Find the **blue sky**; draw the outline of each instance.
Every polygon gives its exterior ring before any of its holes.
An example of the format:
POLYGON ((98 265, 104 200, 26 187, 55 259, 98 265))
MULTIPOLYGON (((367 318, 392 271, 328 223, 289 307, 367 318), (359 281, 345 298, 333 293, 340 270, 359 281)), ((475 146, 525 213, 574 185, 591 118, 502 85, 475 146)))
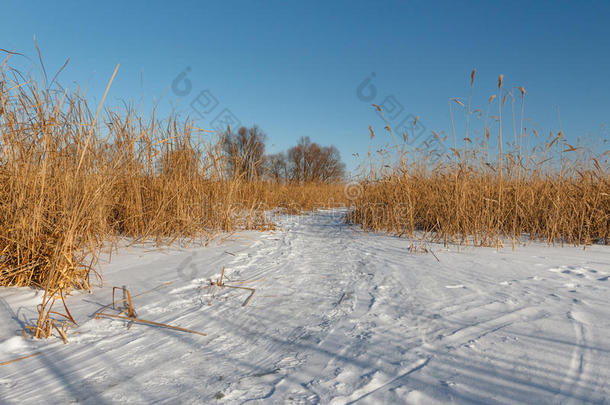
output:
MULTIPOLYGON (((106 104, 112 106, 129 99, 148 111, 155 101, 162 115, 174 109, 185 115, 194 113, 190 104, 204 93, 210 113, 197 120, 201 127, 210 128, 215 117, 227 109, 244 125, 258 124, 268 135, 268 151, 285 150, 301 136, 309 136, 316 142, 336 145, 351 170, 359 162, 351 153, 365 154, 369 147, 368 125, 378 132, 373 149, 390 140, 370 103, 381 103, 390 95, 402 106, 393 126, 409 115, 418 116, 427 134, 431 130, 450 132, 448 97, 468 98, 471 69, 478 69, 472 105, 485 108, 488 96, 496 92, 497 76, 504 73, 506 87, 523 86, 527 89, 526 115, 544 135, 559 129, 557 109, 561 111, 561 122, 568 139, 603 137, 610 122, 610 1, 574 2, 537 2, 311 1, 182 1, 22 2, 10 0, 3 4, 0 28, 0 48, 21 52, 31 59, 12 58, 14 65, 38 74, 33 37, 37 38, 48 73, 51 78, 69 56, 71 60, 59 80, 65 87, 85 86, 92 102, 98 102, 117 62, 121 65, 106 104), (356 95, 359 84, 372 74, 377 96, 366 102, 356 95), (173 80, 187 68, 191 89, 180 97, 171 89, 173 80)), ((465 135, 460 113, 455 110, 458 139, 465 135)), ((186 89, 181 81, 177 89, 186 89)))

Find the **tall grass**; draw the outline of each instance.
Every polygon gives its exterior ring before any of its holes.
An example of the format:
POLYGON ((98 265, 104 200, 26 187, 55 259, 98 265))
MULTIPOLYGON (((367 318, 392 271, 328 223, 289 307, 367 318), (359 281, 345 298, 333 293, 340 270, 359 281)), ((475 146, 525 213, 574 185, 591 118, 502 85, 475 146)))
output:
MULTIPOLYGON (((538 133, 528 134, 523 126, 524 118, 525 89, 519 86, 517 97, 503 86, 503 75, 499 76, 497 94, 490 97, 487 111, 496 101, 498 114, 492 117, 477 110, 474 118, 481 117, 478 143, 471 133, 473 114, 470 110, 470 97, 467 105, 456 99, 450 99, 450 113, 453 104, 464 107, 466 130, 462 149, 458 149, 453 117, 451 121, 454 144, 447 152, 434 157, 426 150, 417 150, 406 144, 397 146, 399 162, 393 170, 380 173, 372 169, 361 182, 361 191, 353 203, 354 208, 348 215, 348 220, 369 230, 384 231, 449 243, 472 244, 480 246, 503 246, 508 241, 513 247, 529 239, 538 239, 550 243, 568 243, 576 245, 610 244, 610 173, 608 163, 610 152, 602 149, 594 152, 580 145, 575 146, 568 144, 562 131, 549 137, 545 142, 537 141, 538 133), (512 145, 504 144, 502 110, 511 99, 514 137, 512 145), (514 103, 521 96, 521 119, 517 120, 514 110, 514 103), (529 137, 537 137, 532 142, 535 146, 528 151, 523 147, 529 137), (494 143, 497 157, 489 151, 494 143)), ((471 89, 474 84, 474 70, 471 76, 471 89)))
MULTIPOLYGON (((429 153, 413 150, 393 136, 400 159, 394 171, 371 172, 354 193, 345 193, 341 184, 277 183, 228 175, 228 159, 223 147, 224 136, 199 129, 174 117, 159 120, 154 109, 149 116, 128 105, 118 108, 98 106, 92 111, 80 91, 69 92, 58 86, 48 87, 9 68, 5 60, 0 66, 0 286, 34 286, 45 290, 37 325, 31 329, 35 337, 47 337, 55 326, 51 318, 53 304, 74 289, 91 289, 98 272, 95 264, 102 247, 123 238, 167 244, 181 238, 212 238, 217 232, 274 227, 264 213, 277 208, 292 212, 339 205, 349 197, 354 207, 347 219, 368 229, 388 231, 413 236, 420 231, 438 241, 497 246, 509 239, 514 245, 527 237, 578 244, 610 243, 610 182, 607 151, 595 155, 567 143, 562 131, 528 153, 521 145, 528 135, 523 127, 524 89, 520 89, 522 113, 519 129, 513 114, 514 145, 506 150, 499 141, 497 158, 490 151, 494 136, 485 113, 480 143, 474 147, 471 132, 474 125, 469 99, 465 108, 467 127, 463 149, 459 150, 454 130, 454 148, 431 166, 429 153)), ((497 95, 490 97, 488 110, 494 101, 498 103, 497 136, 501 141, 502 109, 507 99, 516 100, 504 89, 500 78, 497 95)), ((66 307, 64 316, 72 320, 66 307)))
POLYGON ((330 193, 342 198, 342 188, 338 185, 295 185, 246 180, 227 176, 227 159, 223 152, 221 135, 200 130, 173 117, 160 121, 154 112, 148 117, 128 106, 118 109, 99 106, 93 113, 80 91, 70 92, 42 86, 35 80, 10 69, 5 60, 0 71, 0 286, 36 286, 45 290, 38 324, 33 330, 35 337, 47 336, 52 328, 48 317, 54 302, 74 289, 90 289, 97 271, 95 265, 100 249, 108 242, 112 243, 123 237, 166 244, 180 238, 208 238, 221 231, 232 231, 238 228, 263 229, 273 225, 263 216, 266 209, 281 207, 294 211, 325 205, 330 193))

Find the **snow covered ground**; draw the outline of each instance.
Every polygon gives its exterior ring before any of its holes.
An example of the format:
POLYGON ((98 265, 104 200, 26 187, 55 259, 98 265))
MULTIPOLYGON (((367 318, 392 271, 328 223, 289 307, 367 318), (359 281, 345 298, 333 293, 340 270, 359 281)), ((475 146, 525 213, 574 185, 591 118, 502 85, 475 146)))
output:
POLYGON ((101 267, 106 283, 91 294, 77 293, 68 298, 69 307, 80 326, 69 333, 70 345, 59 341, 24 341, 19 332, 33 317, 41 293, 30 289, 0 289, 0 363, 40 351, 38 356, 0 367, 0 403, 246 403, 486 403, 610 403, 610 247, 572 248, 534 244, 516 249, 461 248, 430 245, 435 254, 409 252, 409 240, 367 233, 343 224, 340 213, 325 211, 299 217, 282 217, 277 231, 261 233, 245 232, 204 248, 172 248, 159 251, 143 246, 123 248, 101 267), (111 301, 112 286, 126 285, 134 296, 137 317, 206 332, 207 337, 157 327, 106 319, 93 319, 92 314, 111 301), (210 286, 225 265, 226 283, 256 288, 253 298, 243 307, 248 291, 210 286))

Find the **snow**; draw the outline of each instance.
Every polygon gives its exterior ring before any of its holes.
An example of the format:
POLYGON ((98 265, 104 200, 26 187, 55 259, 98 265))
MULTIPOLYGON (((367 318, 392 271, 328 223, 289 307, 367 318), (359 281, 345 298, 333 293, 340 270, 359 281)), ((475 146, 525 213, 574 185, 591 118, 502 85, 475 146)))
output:
POLYGON ((105 283, 91 293, 76 293, 68 298, 68 307, 80 326, 70 330, 67 346, 57 338, 46 341, 25 341, 20 335, 21 328, 33 319, 42 294, 34 289, 0 288, 0 363, 40 351, 40 355, 0 367, 0 404, 69 403, 329 403, 334 404, 365 403, 610 403, 610 246, 552 247, 535 243, 511 249, 449 247, 427 244, 434 254, 410 252, 408 239, 369 233, 343 223, 341 211, 322 211, 309 215, 280 217, 277 231, 240 233, 203 247, 174 247, 160 250, 145 246, 123 247, 101 266, 105 283), (206 337, 163 328, 108 319, 93 319, 93 313, 111 302, 112 286, 129 287, 138 317, 208 333, 206 337), (225 283, 257 289, 251 300, 243 307, 249 291, 211 286, 225 266, 225 283))

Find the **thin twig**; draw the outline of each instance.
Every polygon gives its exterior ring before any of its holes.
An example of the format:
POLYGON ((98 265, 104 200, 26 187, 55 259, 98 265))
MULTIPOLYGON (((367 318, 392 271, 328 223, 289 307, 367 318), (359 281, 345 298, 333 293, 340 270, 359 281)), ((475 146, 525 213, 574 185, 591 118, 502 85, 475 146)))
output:
POLYGON ((0 363, 0 366, 2 366, 10 364, 23 360, 37 356, 41 354, 43 352, 37 352, 32 354, 18 358, 4 362, 0 363))
POLYGON ((152 321, 145 320, 137 318, 129 317, 98 312, 95 316, 97 320, 101 317, 105 317, 110 318, 119 319, 131 322, 167 328, 185 332, 199 335, 204 336, 208 336, 205 333, 196 331, 167 324, 160 323, 152 321))

